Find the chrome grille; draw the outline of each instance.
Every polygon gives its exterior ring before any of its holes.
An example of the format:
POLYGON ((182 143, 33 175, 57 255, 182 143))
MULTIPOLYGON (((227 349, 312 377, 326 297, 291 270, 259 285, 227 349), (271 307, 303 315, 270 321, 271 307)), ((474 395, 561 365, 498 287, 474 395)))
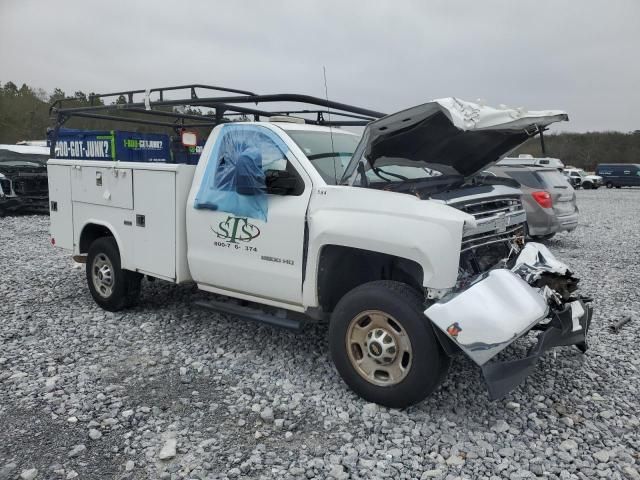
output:
POLYGON ((526 214, 519 195, 512 194, 462 199, 451 206, 471 215, 475 218, 475 222, 469 222, 465 224, 461 246, 459 283, 463 283, 503 262, 510 256, 514 249, 524 244, 526 214))
POLYGON ((520 239, 523 243, 525 233, 523 224, 519 224, 508 228, 502 232, 489 232, 466 236, 463 238, 461 252, 465 252, 472 249, 493 244, 509 242, 520 239))
POLYGON ((488 218, 502 214, 508 214, 517 212, 523 210, 522 203, 520 199, 512 197, 503 197, 501 198, 495 198, 471 202, 465 203, 461 205, 453 205, 457 208, 472 215, 478 220, 488 218))
POLYGON ((46 177, 40 177, 28 178, 23 178, 19 177, 13 181, 13 187, 16 194, 21 195, 31 195, 46 194, 48 190, 48 186, 46 177))

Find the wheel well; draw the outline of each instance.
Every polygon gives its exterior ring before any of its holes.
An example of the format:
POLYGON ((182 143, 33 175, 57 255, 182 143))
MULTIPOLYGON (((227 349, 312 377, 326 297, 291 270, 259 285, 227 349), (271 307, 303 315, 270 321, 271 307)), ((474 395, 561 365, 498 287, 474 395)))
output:
POLYGON ((405 283, 421 291, 423 282, 423 269, 417 262, 392 255, 356 248, 332 245, 324 246, 320 254, 317 285, 319 302, 323 311, 332 312, 339 300, 348 292, 354 288, 365 283, 378 280, 393 280, 405 283))
POLYGON ((83 229, 81 235, 80 234, 79 247, 80 253, 87 253, 91 244, 97 239, 103 237, 114 237, 113 233, 106 227, 102 225, 94 224, 87 224, 83 229))

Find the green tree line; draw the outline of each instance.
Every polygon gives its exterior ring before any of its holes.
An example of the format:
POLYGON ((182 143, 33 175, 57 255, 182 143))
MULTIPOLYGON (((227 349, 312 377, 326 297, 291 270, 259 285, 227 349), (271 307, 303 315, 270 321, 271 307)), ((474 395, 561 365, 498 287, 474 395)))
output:
MULTIPOLYGON (((634 132, 628 133, 611 131, 603 132, 544 134, 544 140, 547 156, 561 159, 565 165, 578 167, 592 172, 598 163, 640 163, 640 129, 634 132)), ((519 154, 531 154, 535 156, 542 156, 541 142, 538 136, 529 140, 509 156, 515 156, 519 154)))
MULTIPOLYGON (((30 87, 25 84, 18 88, 13 82, 6 82, 3 86, 0 81, 0 144, 14 144, 23 140, 42 140, 46 138, 47 128, 54 126, 54 119, 49 117, 49 105, 57 99, 71 99, 64 102, 64 108, 90 105, 89 95, 79 90, 70 95, 57 87, 52 93, 30 87)), ((176 134, 172 128, 137 124, 124 121, 108 121, 88 118, 72 117, 64 124, 64 128, 72 128, 92 130, 114 130, 176 134)), ((187 108, 184 113, 207 116, 197 108, 187 108)), ((141 118, 134 113, 122 111, 117 114, 124 119, 125 117, 141 118)), ((126 103, 125 96, 120 96, 112 104, 126 103)), ((209 128, 197 129, 201 135, 208 135, 209 128)), ((96 99, 93 104, 102 104, 102 100, 96 99)), ((158 118, 143 117, 149 120, 163 120, 158 118)), ((164 122, 171 122, 171 119, 165 119, 164 122)), ((171 107, 167 107, 166 111, 171 111, 171 107)))
MULTIPOLYGON (((88 95, 81 91, 68 95, 58 87, 51 93, 24 84, 20 87, 10 81, 0 85, 0 143, 12 144, 22 140, 37 140, 45 138, 47 127, 52 126, 52 122, 49 116, 49 104, 57 99, 72 97, 76 100, 65 106, 82 105, 89 105, 88 95)), ((598 132, 545 134, 546 155, 561 159, 566 164, 592 171, 598 163, 640 163, 640 129, 630 133, 616 132, 598 132)), ((64 127, 98 130, 117 130, 174 133, 169 129, 123 122, 107 122, 99 120, 83 118, 71 118, 64 127)), ((536 137, 529 140, 511 154, 527 153, 536 156, 542 156, 540 139, 536 137)), ((185 113, 196 114, 202 113, 197 109, 190 109, 185 113)), ((126 103, 125 97, 121 97, 113 103, 126 103)), ((129 112, 122 112, 125 117, 129 112)), ((208 133, 203 130, 202 135, 208 133)))

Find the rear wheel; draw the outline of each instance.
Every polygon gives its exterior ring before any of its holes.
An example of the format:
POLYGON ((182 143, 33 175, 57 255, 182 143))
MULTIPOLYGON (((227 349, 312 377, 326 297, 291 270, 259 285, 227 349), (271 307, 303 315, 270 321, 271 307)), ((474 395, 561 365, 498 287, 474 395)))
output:
POLYGON ((360 286, 345 295, 338 304, 332 315, 329 331, 329 340, 332 357, 338 371, 343 379, 351 389, 366 400, 390 407, 401 408, 417 403, 432 393, 446 375, 450 362, 439 345, 429 321, 425 316, 421 295, 414 289, 403 283, 390 281, 375 281, 360 286))
POLYGON ((98 305, 109 311, 117 311, 132 306, 136 303, 140 293, 142 274, 121 269, 120 256, 117 244, 113 237, 103 237, 94 241, 90 246, 87 257, 86 270, 87 282, 92 296, 98 305))
POLYGON ((606 188, 610 189, 614 186, 612 182, 609 181, 605 183, 606 187, 606 188))

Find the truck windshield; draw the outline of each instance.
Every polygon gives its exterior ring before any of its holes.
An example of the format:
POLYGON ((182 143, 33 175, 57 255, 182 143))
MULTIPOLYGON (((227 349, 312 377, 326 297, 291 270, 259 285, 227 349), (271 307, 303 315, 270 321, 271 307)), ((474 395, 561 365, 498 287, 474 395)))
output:
POLYGON ((372 186, 379 184, 383 185, 392 182, 398 182, 428 179, 435 177, 441 177, 445 178, 454 177, 462 177, 456 170, 449 166, 441 164, 422 161, 408 160, 400 158, 390 157, 377 160, 374 167, 367 162, 364 166, 364 173, 367 178, 367 183, 372 186))
POLYGON ((327 184, 335 185, 341 177, 359 142, 360 138, 358 135, 340 132, 293 130, 288 130, 287 133, 305 154, 314 167, 323 178, 327 184))

